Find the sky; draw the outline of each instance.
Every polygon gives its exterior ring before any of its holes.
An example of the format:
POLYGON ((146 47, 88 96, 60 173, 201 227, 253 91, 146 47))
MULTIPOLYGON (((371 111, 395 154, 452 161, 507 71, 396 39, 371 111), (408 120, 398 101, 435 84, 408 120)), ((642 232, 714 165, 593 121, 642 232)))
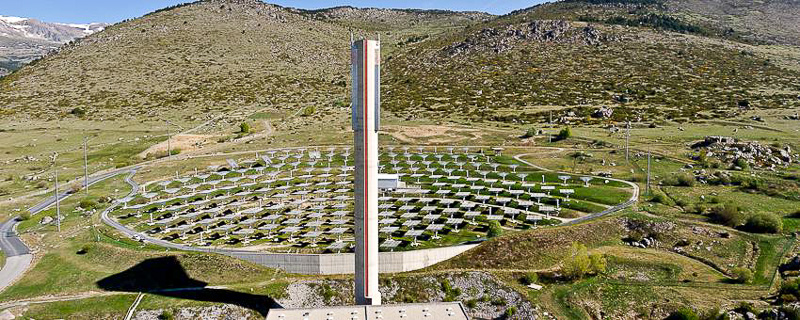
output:
MULTIPOLYGON (((130 18, 136 18, 160 8, 191 1, 183 0, 0 0, 0 15, 24 17, 33 18, 48 22, 75 23, 103 22, 114 23, 130 18)), ((308 9, 314 9, 348 5, 360 7, 443 9, 462 11, 482 11, 497 14, 504 14, 517 9, 526 8, 545 1, 543 0, 419 0, 415 1, 405 0, 337 0, 333 1, 309 0, 269 0, 266 2, 292 7, 308 9)))

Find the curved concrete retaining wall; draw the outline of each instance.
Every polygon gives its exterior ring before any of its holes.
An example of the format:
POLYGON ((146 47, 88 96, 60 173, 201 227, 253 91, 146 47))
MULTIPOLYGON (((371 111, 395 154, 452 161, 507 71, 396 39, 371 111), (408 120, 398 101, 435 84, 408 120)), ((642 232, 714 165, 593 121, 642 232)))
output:
MULTIPOLYGON (((312 275, 354 274, 354 254, 350 253, 344 254, 272 254, 253 252, 216 252, 252 262, 267 267, 281 269, 289 273, 312 275)), ((477 244, 399 252, 380 252, 380 273, 394 273, 411 271, 421 269, 449 259, 477 246, 477 244)))

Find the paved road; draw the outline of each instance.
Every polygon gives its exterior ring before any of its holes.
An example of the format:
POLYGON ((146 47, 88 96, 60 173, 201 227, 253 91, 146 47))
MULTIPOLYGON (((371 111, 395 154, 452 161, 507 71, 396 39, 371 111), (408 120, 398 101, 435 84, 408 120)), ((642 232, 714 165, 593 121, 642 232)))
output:
MULTIPOLYGON (((620 211, 633 205, 638 201, 640 190, 639 186, 635 183, 629 181, 618 179, 596 176, 592 176, 594 178, 624 183, 632 187, 633 191, 631 198, 625 202, 607 209, 601 212, 585 216, 566 222, 562 223, 562 225, 572 225, 591 220, 620 211)), ((554 172, 568 174, 573 174, 575 173, 563 172, 559 172, 533 164, 521 158, 532 154, 528 154, 522 154, 514 156, 514 159, 527 165, 540 170, 548 172, 554 172)), ((559 148, 551 148, 555 150, 559 148)))
MULTIPOLYGON (((0 248, 7 258, 4 266, 0 271, 0 292, 12 284, 24 274, 33 260, 33 256, 28 248, 16 234, 16 226, 21 220, 18 215, 6 221, 0 225, 0 248)), ((135 172, 136 168, 125 168, 90 176, 89 181, 90 186, 94 184, 126 172, 135 172)), ((29 211, 32 216, 55 204, 57 197, 53 195, 42 202, 30 208, 29 211)), ((63 200, 73 194, 68 191, 64 191, 58 195, 58 199, 63 200)))

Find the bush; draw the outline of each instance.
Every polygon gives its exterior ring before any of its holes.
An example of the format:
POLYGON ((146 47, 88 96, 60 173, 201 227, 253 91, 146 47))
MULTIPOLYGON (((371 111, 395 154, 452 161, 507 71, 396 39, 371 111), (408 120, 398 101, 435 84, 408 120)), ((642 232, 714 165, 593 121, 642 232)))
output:
POLYGON ((174 317, 173 313, 167 310, 163 310, 161 314, 158 317, 159 320, 173 320, 174 318, 174 317))
POLYGON ((781 219, 774 214, 770 213, 758 213, 748 217, 744 226, 743 229, 750 232, 759 233, 778 233, 782 232, 783 228, 783 224, 781 219))
POLYGON ((564 140, 569 138, 572 136, 571 129, 568 127, 566 127, 562 129, 561 130, 556 137, 558 141, 559 140, 564 140))
POLYGON ((19 215, 19 219, 23 221, 29 220, 31 217, 31 216, 30 212, 26 210, 19 215))
POLYGON ((240 124, 240 133, 244 134, 248 134, 250 133, 252 129, 249 123, 245 122, 244 122, 240 124))
POLYGON ((534 284, 537 282, 538 282, 538 274, 534 272, 530 272, 523 276, 523 277, 521 282, 525 285, 529 285, 534 284))
POLYGON ((711 220, 717 223, 725 225, 731 227, 735 227, 740 225, 744 222, 745 218, 741 212, 740 208, 730 203, 728 203, 721 206, 717 206, 712 208, 710 214, 711 220))
POLYGON ((571 247, 570 254, 566 259, 562 267, 562 271, 565 277, 572 279, 581 279, 591 270, 592 264, 587 252, 587 248, 582 244, 575 242, 573 242, 571 247))
POLYGON ((515 306, 512 306, 508 308, 505 313, 505 317, 509 318, 513 316, 516 313, 517 309, 515 306))
POLYGON ((666 319, 667 320, 699 320, 699 318, 696 313, 692 310, 687 308, 682 308, 670 314, 666 319))
POLYGON ((740 268, 742 267, 738 268, 733 268, 732 272, 734 276, 734 280, 738 283, 744 284, 751 283, 753 279, 753 275, 752 271, 746 268, 740 268))
POLYGON ((746 171, 749 170, 750 167, 747 161, 743 158, 738 158, 734 161, 734 165, 746 171))
POLYGON ((302 116, 307 117, 314 115, 316 112, 316 108, 312 106, 308 106, 302 110, 302 116))
POLYGON ((781 300, 785 302, 790 301, 796 301, 800 293, 800 283, 797 277, 794 279, 788 280, 782 283, 780 291, 781 296, 781 300))
POLYGON ((784 306, 784 307, 779 308, 779 311, 783 312, 786 316, 786 320, 800 320, 800 308, 796 308, 784 306))
POLYGON ((88 253, 90 250, 90 246, 88 245, 84 245, 75 253, 79 255, 84 255, 88 253))
POLYGON ((502 235, 503 230, 502 229, 499 222, 497 221, 493 221, 489 223, 489 228, 487 236, 490 238, 498 237, 498 236, 502 235))
POLYGON ((656 194, 652 197, 651 202, 663 204, 668 204, 668 198, 663 194, 657 193, 659 194, 656 194))
POLYGON ((77 117, 79 117, 81 118, 86 116, 86 110, 80 107, 76 107, 71 110, 70 113, 71 114, 77 117))
POLYGON ((595 274, 600 274, 606 272, 607 262, 604 256, 600 254, 593 254, 589 256, 591 272, 595 274))
POLYGON ((526 132, 522 137, 524 139, 530 138, 536 136, 536 129, 532 128, 528 128, 526 132))
POLYGON ((690 175, 688 174, 677 175, 677 185, 679 186, 690 187, 694 186, 696 180, 690 175))
POLYGON ((90 210, 95 209, 98 207, 98 203, 92 200, 88 199, 84 199, 79 202, 79 207, 85 210, 90 210))
POLYGON ((468 300, 465 302, 465 306, 468 308, 473 309, 477 307, 477 301, 474 299, 470 299, 472 300, 468 300))
POLYGON ((706 320, 730 320, 730 318, 727 313, 722 311, 718 308, 714 308, 704 313, 703 314, 701 318, 701 319, 706 320))

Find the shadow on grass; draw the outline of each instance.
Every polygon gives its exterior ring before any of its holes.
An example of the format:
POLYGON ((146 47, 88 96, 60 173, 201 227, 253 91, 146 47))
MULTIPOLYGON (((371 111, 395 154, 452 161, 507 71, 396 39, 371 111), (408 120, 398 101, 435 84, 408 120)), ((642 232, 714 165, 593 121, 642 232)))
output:
POLYGON ((270 308, 277 308, 281 307, 276 301, 268 296, 250 294, 224 289, 207 288, 208 283, 190 278, 181 264, 174 256, 149 259, 144 261, 122 272, 97 281, 97 286, 104 290, 122 292, 143 292, 168 297, 208 302, 222 303, 236 305, 256 311, 265 316, 270 308))

